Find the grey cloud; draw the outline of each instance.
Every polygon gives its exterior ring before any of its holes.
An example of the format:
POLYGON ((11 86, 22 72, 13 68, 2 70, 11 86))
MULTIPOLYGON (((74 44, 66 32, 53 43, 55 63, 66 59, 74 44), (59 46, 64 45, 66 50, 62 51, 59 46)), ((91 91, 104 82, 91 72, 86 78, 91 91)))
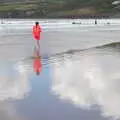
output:
POLYGON ((120 82, 120 57, 119 53, 113 51, 110 55, 108 51, 108 53, 104 53, 103 51, 98 49, 94 49, 93 51, 82 52, 78 54, 75 54, 68 58, 66 57, 60 61, 57 62, 57 58, 56 57, 56 62, 51 66, 52 82, 52 93, 58 95, 61 100, 67 100, 71 101, 74 105, 78 106, 84 109, 90 109, 92 105, 99 105, 101 109, 101 112, 103 116, 111 116, 115 118, 120 118, 120 86, 119 88, 120 82), (102 54, 101 56, 101 52, 103 52, 102 54))

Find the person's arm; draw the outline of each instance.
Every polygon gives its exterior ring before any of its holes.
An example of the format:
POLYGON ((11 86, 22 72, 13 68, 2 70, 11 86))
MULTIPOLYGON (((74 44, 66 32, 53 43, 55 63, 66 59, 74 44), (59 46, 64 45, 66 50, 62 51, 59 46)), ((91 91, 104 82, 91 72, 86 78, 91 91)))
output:
POLYGON ((33 25, 32 32, 34 35, 34 27, 33 25))
POLYGON ((39 26, 39 31, 42 32, 41 26, 39 26))

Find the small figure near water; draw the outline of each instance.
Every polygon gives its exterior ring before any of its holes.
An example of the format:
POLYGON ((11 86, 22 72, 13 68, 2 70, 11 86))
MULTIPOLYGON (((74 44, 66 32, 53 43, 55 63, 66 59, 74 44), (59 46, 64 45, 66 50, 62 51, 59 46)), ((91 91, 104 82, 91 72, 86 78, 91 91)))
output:
POLYGON ((97 20, 95 20, 95 24, 97 24, 97 20))
POLYGON ((38 47, 39 46, 40 34, 42 32, 41 27, 39 24, 39 22, 35 22, 35 25, 33 27, 33 34, 34 38, 37 42, 38 47))

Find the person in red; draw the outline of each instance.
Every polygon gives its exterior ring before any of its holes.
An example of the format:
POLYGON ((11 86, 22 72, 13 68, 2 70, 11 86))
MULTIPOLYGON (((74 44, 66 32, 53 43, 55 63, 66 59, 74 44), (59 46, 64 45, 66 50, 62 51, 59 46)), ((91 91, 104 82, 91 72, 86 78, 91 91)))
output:
POLYGON ((37 43, 39 46, 40 34, 42 31, 41 30, 41 26, 40 28, 39 22, 38 23, 37 21, 33 27, 33 34, 34 38, 37 42, 37 43))
POLYGON ((34 68, 34 72, 37 74, 35 75, 39 75, 42 69, 42 65, 40 57, 39 49, 37 50, 36 48, 35 53, 35 57, 33 65, 34 68))

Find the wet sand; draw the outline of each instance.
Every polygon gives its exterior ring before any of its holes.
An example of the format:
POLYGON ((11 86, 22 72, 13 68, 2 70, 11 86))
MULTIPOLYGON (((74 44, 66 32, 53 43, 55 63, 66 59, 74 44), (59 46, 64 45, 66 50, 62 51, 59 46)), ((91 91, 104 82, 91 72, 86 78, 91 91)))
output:
POLYGON ((79 27, 63 28, 51 29, 47 31, 43 31, 40 43, 40 49, 35 49, 35 43, 32 37, 32 35, 29 29, 12 29, 12 32, 7 30, 6 28, 0 36, 0 102, 1 107, 0 112, 0 118, 3 120, 58 120, 78 120, 82 119, 101 120, 119 118, 120 116, 119 107, 120 109, 120 90, 119 86, 120 82, 120 41, 119 26, 112 26, 107 26, 79 27), (39 76, 38 73, 37 68, 35 68, 36 62, 39 64, 39 76))

